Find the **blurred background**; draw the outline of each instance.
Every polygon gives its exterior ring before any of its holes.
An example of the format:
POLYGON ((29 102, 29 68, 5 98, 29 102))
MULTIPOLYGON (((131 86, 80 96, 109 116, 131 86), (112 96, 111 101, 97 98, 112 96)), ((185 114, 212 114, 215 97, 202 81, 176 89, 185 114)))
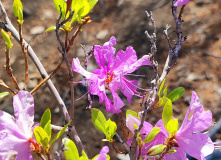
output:
MULTIPOLYGON (((166 84, 169 92, 178 87, 184 87, 186 90, 182 98, 174 103, 174 114, 180 120, 184 119, 191 97, 193 89, 198 94, 205 109, 213 111, 214 122, 219 120, 221 113, 221 17, 221 1, 217 0, 193 0, 185 7, 183 15, 183 36, 187 36, 187 40, 183 45, 179 53, 178 63, 166 78, 166 84)), ((171 27, 168 32, 172 43, 176 38, 174 22, 171 13, 171 0, 100 0, 90 14, 92 22, 83 27, 83 31, 79 34, 69 55, 70 63, 74 57, 78 57, 84 64, 85 56, 80 44, 85 45, 86 51, 90 52, 91 46, 96 44, 103 45, 103 43, 109 40, 111 36, 115 36, 117 40, 116 48, 125 50, 127 46, 132 46, 136 51, 139 58, 150 52, 150 43, 144 33, 147 29, 151 34, 153 29, 146 15, 145 11, 153 11, 153 16, 155 20, 157 28, 157 47, 158 51, 155 57, 159 64, 159 74, 160 76, 168 53, 168 44, 162 33, 168 23, 171 27)), ((49 74, 54 70, 61 60, 61 55, 57 49, 59 45, 56 39, 54 30, 46 34, 44 33, 47 28, 55 25, 56 20, 59 16, 54 6, 53 0, 37 0, 33 1, 27 0, 22 0, 24 11, 23 36, 31 45, 49 74)), ((100 141, 105 137, 93 126, 90 113, 86 108, 89 104, 86 96, 75 102, 75 117, 74 121, 77 130, 89 156, 91 158, 100 152, 101 147, 109 143, 100 141)), ((52 123, 56 125, 64 125, 64 120, 60 113, 59 109, 55 100, 45 84, 34 94, 35 100, 35 120, 39 121, 43 113, 47 108, 51 109, 53 119, 52 123)), ((12 37, 12 41, 14 45, 11 51, 11 64, 14 75, 17 79, 21 88, 24 88, 24 71, 25 69, 24 56, 17 42, 12 37)), ((70 94, 68 70, 64 63, 60 69, 52 79, 67 107, 70 107, 70 94)), ((5 59, 4 55, 5 45, 3 39, 0 37, 0 78, 8 85, 14 89, 12 82, 4 69, 5 59)), ((31 91, 42 79, 31 59, 29 59, 29 74, 28 91, 31 91)), ((151 67, 142 67, 134 73, 148 75, 148 79, 144 78, 138 78, 140 88, 149 88, 151 79, 153 72, 151 67)), ((13 114, 12 100, 13 94, 11 94, 0 101, 0 108, 12 114, 13 114)), ((162 111, 162 107, 149 112, 147 116, 147 121, 154 124, 160 119, 162 111)), ((141 99, 135 96, 131 104, 126 103, 122 113, 124 117, 127 109, 139 111, 141 99)), ((18 28, 14 17, 12 8, 13 0, 1 0, 13 24, 18 28)), ((93 106, 102 110, 106 117, 119 122, 119 116, 106 112, 104 104, 94 103, 93 106)), ((76 99, 82 96, 86 91, 85 85, 80 84, 75 84, 75 95, 76 99)), ((110 151, 111 159, 127 159, 122 155, 116 154, 109 144, 110 151)), ((92 71, 98 66, 92 58, 87 69, 92 71)), ((220 130, 213 137, 213 141, 221 139, 220 130)), ((53 152, 58 151, 61 147, 59 143, 53 145, 53 152)), ((82 80, 82 76, 75 73, 75 81, 82 80)), ((0 93, 7 90, 0 86, 0 93)), ((123 146, 119 145, 119 150, 124 150, 123 146)), ((122 99, 126 102, 126 98, 121 94, 122 99)), ((118 133, 122 134, 119 128, 118 133)), ((0 18, 3 22, 2 14, 0 18)))

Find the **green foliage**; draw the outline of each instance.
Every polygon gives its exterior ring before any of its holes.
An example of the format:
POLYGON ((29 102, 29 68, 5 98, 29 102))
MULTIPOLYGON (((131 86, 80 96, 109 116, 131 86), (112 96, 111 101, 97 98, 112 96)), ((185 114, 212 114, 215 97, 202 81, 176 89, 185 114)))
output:
POLYGON ((2 36, 5 42, 7 49, 10 49, 13 45, 10 38, 9 34, 2 29, 1 30, 2 36))
POLYGON ((48 135, 50 141, 51 138, 51 131, 52 133, 51 129, 52 131, 51 126, 51 113, 50 109, 47 109, 44 113, 41 118, 40 124, 40 128, 41 126, 46 132, 48 135))
POLYGON ((153 127, 153 128, 150 132, 146 137, 143 142, 146 143, 147 143, 151 142, 160 131, 160 128, 156 127, 153 127))
POLYGON ((14 0, 13 5, 13 11, 16 18, 18 18, 18 22, 21 26, 23 22, 23 6, 21 1, 19 0, 14 0))
POLYGON ((106 119, 102 112, 100 110, 96 109, 93 108, 91 112, 92 114, 92 121, 94 125, 98 130, 104 134, 105 134, 105 129, 106 119))
POLYGON ((82 150, 82 155, 79 160, 89 160, 89 159, 86 154, 84 150, 82 150))
POLYGON ((110 120, 109 118, 106 122, 105 129, 106 140, 107 139, 109 141, 112 139, 115 134, 117 127, 116 123, 115 122, 110 120))
POLYGON ((163 96, 167 97, 165 96, 167 96, 167 91, 168 87, 166 86, 163 92, 163 96))
POLYGON ((1 92, 0 95, 0 99, 1 99, 7 96, 8 94, 9 96, 9 92, 1 92))
POLYGON ((169 154, 175 153, 178 151, 174 149, 170 149, 172 150, 167 151, 167 153, 171 153, 169 154))
POLYGON ((34 133, 36 141, 40 144, 45 148, 47 148, 48 147, 49 139, 48 135, 45 130, 41 127, 38 126, 34 128, 34 133))
POLYGON ((162 115, 163 125, 164 123, 165 129, 167 127, 167 123, 172 119, 173 114, 172 101, 169 99, 168 98, 166 105, 164 107, 162 115))
MULTIPOLYGON (((110 160, 110 156, 109 155, 105 155, 107 156, 106 159, 106 160, 110 160)), ((99 155, 99 154, 94 157, 93 158, 92 160, 95 160, 99 155)))
POLYGON ((158 93, 159 98, 161 98, 161 96, 164 85, 166 79, 165 78, 161 84, 159 91, 159 95, 158 93))
POLYGON ((85 16, 90 12, 90 8, 89 4, 87 0, 73 0, 72 5, 72 10, 74 10, 74 15, 71 21, 71 23, 72 23, 78 20, 79 23, 81 23, 81 18, 85 16))
POLYGON ((79 155, 78 150, 74 142, 71 140, 67 138, 63 138, 62 140, 62 144, 63 144, 65 148, 64 149, 64 155, 66 160, 79 160, 79 155))
POLYGON ((170 100, 171 98, 172 103, 173 102, 179 99, 183 94, 185 90, 183 87, 177 87, 179 88, 176 88, 167 96, 170 100))
POLYGON ((165 106, 168 100, 168 98, 164 96, 158 100, 160 101, 158 102, 160 106, 165 106))
POLYGON ((61 136, 62 136, 66 129, 69 125, 71 121, 71 120, 62 128, 64 129, 60 130, 52 140, 49 146, 50 146, 61 136))
POLYGON ((133 116, 134 117, 139 118, 137 119, 141 119, 137 112, 131 110, 127 110, 126 115, 126 119, 129 114, 133 116))
POLYGON ((67 4, 64 0, 53 0, 56 8, 58 12, 61 16, 64 21, 66 13, 67 4))
POLYGON ((162 153, 166 147, 166 145, 159 144, 161 145, 156 145, 150 148, 147 153, 148 156, 154 156, 158 155, 162 153))
POLYGON ((178 123, 178 119, 170 119, 168 123, 167 122, 167 127, 166 128, 168 132, 168 134, 169 132, 171 136, 175 134, 175 132, 176 134, 179 126, 178 123))

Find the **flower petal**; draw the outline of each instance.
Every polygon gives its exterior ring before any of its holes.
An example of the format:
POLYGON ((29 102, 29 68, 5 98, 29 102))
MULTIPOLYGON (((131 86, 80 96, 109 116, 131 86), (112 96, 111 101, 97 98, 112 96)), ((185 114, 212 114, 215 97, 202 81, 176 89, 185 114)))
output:
POLYGON ((190 137, 185 137, 184 135, 181 137, 177 135, 176 138, 176 139, 178 143, 180 148, 181 148, 190 155, 195 158, 201 160, 203 160, 205 157, 206 156, 210 154, 214 151, 214 145, 210 138, 206 134, 200 133, 196 134, 194 134, 190 137))
POLYGON ((99 156, 94 160, 106 160, 107 158, 107 154, 109 151, 109 150, 108 146, 104 146, 101 150, 99 154, 99 156))
POLYGON ((93 74, 87 71, 82 67, 78 58, 74 58, 72 63, 72 67, 74 71, 81 74, 87 78, 89 79, 91 76, 93 74))
POLYGON ((175 149, 178 151, 172 154, 167 153, 165 156, 165 160, 188 160, 186 157, 186 153, 185 152, 182 148, 178 147, 174 147, 171 149, 175 149))
POLYGON ((24 135, 28 138, 32 136, 32 132, 31 129, 34 123, 34 99, 33 97, 29 92, 25 91, 19 91, 18 94, 13 97, 14 114, 15 114, 16 119, 16 123, 20 129, 22 132, 23 130, 23 135, 24 135))
POLYGON ((189 3, 189 0, 177 0, 177 2, 173 5, 177 7, 178 6, 180 6, 185 5, 189 3))

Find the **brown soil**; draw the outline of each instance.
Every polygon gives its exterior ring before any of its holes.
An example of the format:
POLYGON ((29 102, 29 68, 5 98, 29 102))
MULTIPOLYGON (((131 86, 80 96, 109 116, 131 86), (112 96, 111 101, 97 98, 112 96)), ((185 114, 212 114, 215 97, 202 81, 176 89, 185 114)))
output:
MULTIPOLYGON (((166 84, 170 92, 176 87, 183 86, 186 90, 182 98, 174 103, 174 109, 175 115, 182 121, 187 109, 192 90, 196 91, 202 102, 206 110, 209 109, 213 112, 214 121, 219 120, 221 113, 221 73, 220 75, 221 61, 221 2, 218 0, 196 0, 190 2, 185 8, 183 15, 183 34, 187 39, 179 53, 179 58, 177 64, 167 77, 166 84)), ((79 34, 69 55, 70 61, 77 56, 84 62, 84 54, 79 44, 85 44, 88 51, 92 45, 97 44, 101 45, 108 40, 111 36, 115 36, 118 42, 116 46, 117 50, 124 49, 128 46, 133 46, 139 57, 146 54, 150 51, 150 43, 144 34, 145 30, 152 31, 152 27, 149 22, 144 11, 153 11, 154 18, 158 29, 157 42, 158 52, 156 58, 158 60, 160 75, 168 53, 168 46, 163 34, 166 24, 170 24, 169 34, 172 43, 175 38, 173 17, 172 19, 170 12, 171 5, 169 0, 145 2, 141 0, 100 0, 90 15, 93 22, 83 27, 83 32, 79 34)), ((61 55, 57 50, 58 44, 54 32, 50 32, 46 35, 43 33, 36 35, 30 34, 32 28, 38 26, 43 26, 45 29, 54 25, 58 14, 54 6, 53 1, 35 0, 36 1, 22 0, 26 14, 23 29, 24 38, 28 41, 49 73, 52 72, 61 60, 61 55)), ((91 119, 90 112, 85 109, 88 104, 87 95, 75 103, 75 118, 74 122, 88 154, 90 158, 99 153, 101 147, 109 143, 100 141, 105 137, 93 126, 91 119)), ((38 121, 46 108, 50 108, 52 112, 53 124, 59 125, 63 125, 63 120, 56 102, 45 85, 38 91, 34 95, 35 99, 36 121, 38 121)), ((64 63, 60 70, 52 79, 60 94, 69 108, 70 105, 70 96, 68 71, 64 63)), ((11 52, 11 62, 14 74, 20 85, 24 85, 24 56, 15 40, 13 41, 14 46, 11 52)), ((29 58, 30 67, 29 72, 30 78, 28 88, 29 91, 39 83, 42 79, 36 68, 29 58)), ((0 41, 0 50, 2 54, 0 70, 0 76, 7 84, 13 88, 13 86, 3 66, 5 64, 4 51, 4 43, 2 39, 0 41)), ((0 108, 8 112, 13 113, 12 102, 12 94, 0 101, 0 108)), ((154 124, 161 116, 162 107, 161 108, 150 111, 147 117, 147 121, 154 124)), ((8 14, 15 26, 16 24, 12 9, 12 0, 3 1, 8 14)), ((128 103, 123 111, 124 116, 126 109, 132 109, 138 111, 141 99, 135 97, 130 105, 128 103)), ((94 106, 102 110, 106 117, 119 121, 119 117, 106 112, 103 104, 95 103, 94 106)), ((81 97, 85 91, 84 85, 76 85, 75 90, 76 98, 81 97)), ((146 88, 150 87, 150 80, 139 78, 140 87, 146 88)), ((150 67, 142 68, 137 73, 149 74, 151 79, 152 72, 150 67)), ((111 150, 110 154, 117 159, 114 150, 109 146, 111 150)), ((56 144, 53 150, 60 150, 60 145, 56 144)), ((76 81, 81 80, 81 76, 76 73, 76 81)), ((88 69, 93 69, 95 64, 91 63, 88 69)), ((5 91, 5 88, 0 87, 0 92, 5 91)), ((119 144, 119 150, 123 149, 119 144)), ((117 131, 121 134, 121 130, 117 131)))

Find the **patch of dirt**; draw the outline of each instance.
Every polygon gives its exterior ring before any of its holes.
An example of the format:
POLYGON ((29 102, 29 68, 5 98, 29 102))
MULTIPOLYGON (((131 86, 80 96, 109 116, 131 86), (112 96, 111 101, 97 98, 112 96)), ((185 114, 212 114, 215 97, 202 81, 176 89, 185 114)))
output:
MULTIPOLYGON (((202 102, 206 110, 209 109, 213 112, 214 121, 219 120, 221 113, 221 76, 220 72, 221 64, 221 23, 220 19, 221 15, 221 2, 218 0, 196 0, 190 2, 185 8, 183 15, 183 35, 187 36, 187 40, 183 45, 179 53, 179 58, 177 64, 167 77, 166 84, 170 92, 176 87, 183 86, 186 90, 184 95, 181 99, 174 103, 174 111, 177 117, 182 121, 188 107, 192 90, 196 91, 202 102)), ((157 26, 157 44, 158 50, 156 58, 159 64, 159 73, 161 73, 168 53, 168 46, 163 34, 166 24, 172 25, 168 32, 172 42, 176 38, 174 24, 170 9, 171 5, 169 0, 144 1, 140 0, 133 1, 129 0, 100 0, 91 14, 92 23, 83 27, 83 32, 79 34, 69 55, 70 61, 77 56, 84 62, 84 53, 79 44, 85 44, 88 51, 92 45, 98 44, 102 45, 114 35, 117 39, 117 50, 121 49, 125 50, 127 46, 133 46, 137 53, 138 57, 141 57, 150 51, 150 43, 144 33, 147 29, 151 33, 153 29, 146 16, 145 11, 153 11, 153 15, 157 26)), ((49 73, 54 70, 61 60, 61 56, 57 49, 59 45, 56 39, 54 32, 50 32, 46 35, 43 33, 36 35, 31 35, 31 29, 37 26, 41 26, 45 29, 54 25, 58 14, 54 6, 53 1, 35 0, 36 1, 22 0, 25 12, 25 21, 23 27, 24 38, 28 41, 49 73)), ((101 141, 104 137, 92 124, 90 113, 85 107, 89 104, 86 96, 75 103, 75 118, 74 122, 88 154, 90 158, 98 154, 102 146, 107 145, 111 148, 111 159, 117 159, 116 154, 109 144, 101 141)), ((46 108, 51 108, 53 120, 52 123, 58 125, 63 125, 63 120, 56 102, 52 96, 46 85, 45 85, 34 94, 35 99, 36 121, 38 121, 46 108)), ((68 70, 64 63, 60 70, 52 79, 60 94, 68 108, 70 105, 70 96, 68 70)), ((18 81, 20 86, 24 85, 24 56, 15 40, 13 40, 14 47, 11 51, 11 62, 14 74, 18 81)), ((42 79, 30 58, 29 61, 30 64, 29 71, 30 80, 28 86, 29 91, 35 87, 42 79)), ((2 39, 0 41, 0 49, 2 56, 0 59, 0 77, 8 85, 13 88, 13 86, 3 66, 5 64, 4 51, 4 43, 2 39)), ((10 113, 13 113, 12 102, 12 94, 0 101, 0 108, 10 113)), ((154 124, 161 117, 162 107, 148 112, 147 121, 154 124)), ((13 15, 12 6, 13 0, 2 1, 10 18, 16 27, 16 21, 13 15)), ((125 106, 123 110, 130 109, 139 111, 141 99, 134 96, 132 103, 125 106)), ((102 110, 106 117, 119 121, 119 117, 106 112, 103 104, 95 103, 93 106, 102 110)), ((75 85, 75 98, 81 97, 85 92, 84 85, 75 85)), ((136 73, 148 74, 151 79, 152 72, 150 67, 141 67, 136 73)), ((145 88, 150 87, 150 79, 139 78, 140 87, 145 88)), ((83 79, 80 75, 75 74, 76 81, 83 79)), ((97 66, 92 63, 88 67, 92 70, 97 66)), ((61 147, 57 143, 53 150, 57 150, 61 147)), ((0 92, 6 90, 0 86, 0 92)), ((124 149, 119 145, 119 151, 124 149)), ((126 112, 123 112, 124 117, 126 112)), ((124 96, 121 97, 126 100, 124 96)))

